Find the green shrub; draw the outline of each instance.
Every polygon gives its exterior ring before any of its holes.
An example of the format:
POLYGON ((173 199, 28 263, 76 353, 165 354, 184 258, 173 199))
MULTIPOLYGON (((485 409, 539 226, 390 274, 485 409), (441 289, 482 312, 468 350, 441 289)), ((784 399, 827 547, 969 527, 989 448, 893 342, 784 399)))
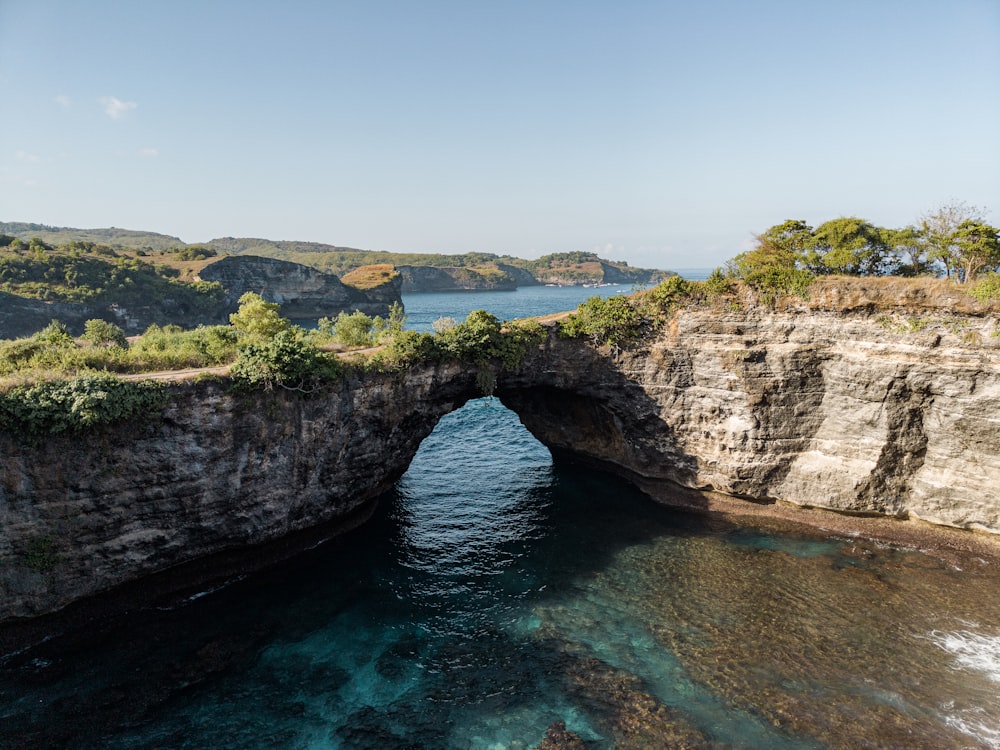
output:
POLYGON ((82 339, 96 346, 126 348, 128 344, 124 331, 117 325, 101 319, 92 319, 85 322, 85 330, 82 339))
POLYGON ((33 335, 32 338, 36 340, 50 345, 61 346, 70 346, 74 344, 74 340, 67 328, 64 324, 54 318, 50 324, 33 335))
POLYGON ((692 283, 676 275, 668 278, 655 287, 640 294, 639 301, 645 312, 648 316, 655 320, 667 315, 682 301, 689 299, 692 293, 693 287, 692 283))
POLYGON ((335 356, 327 356, 320 352, 306 338, 303 329, 291 328, 279 332, 268 341, 250 340, 241 345, 238 357, 231 370, 232 377, 245 386, 269 389, 277 386, 290 390, 309 392, 316 390, 324 384, 336 381, 342 374, 343 367, 335 356))
POLYGON ((723 272, 722 269, 717 267, 711 273, 708 278, 702 284, 702 288, 709 300, 732 294, 734 291, 733 285, 723 272))
POLYGON ((993 300, 1000 300, 1000 274, 994 273, 989 273, 982 276, 968 292, 981 303, 986 303, 993 300))
POLYGON ((373 333, 373 319, 359 310, 351 313, 343 312, 339 313, 332 327, 333 338, 340 343, 352 347, 369 347, 374 344, 373 333))
POLYGON ((743 276, 743 281, 751 288, 757 292, 762 302, 771 305, 781 296, 794 295, 804 299, 808 297, 808 288, 816 277, 810 272, 802 269, 773 266, 756 269, 743 276))
POLYGON ((176 249, 175 254, 178 260, 185 261, 193 261, 206 259, 217 256, 217 252, 211 248, 196 246, 190 246, 176 249))
POLYGON ((163 384, 151 381, 124 381, 111 374, 84 376, 67 380, 43 382, 28 386, 20 386, 0 394, 0 430, 31 436, 58 434, 131 419, 152 417, 166 402, 166 392, 163 384))
POLYGON ((437 342, 443 354, 459 361, 471 363, 484 363, 500 355, 501 321, 495 316, 483 310, 471 311, 465 321, 437 335, 437 342))
POLYGON ((169 325, 162 327, 152 325, 130 347, 125 359, 127 370, 135 372, 204 367, 232 362, 237 357, 237 332, 229 326, 209 326, 186 331, 177 326, 169 325))
POLYGON ((427 333, 405 330, 395 335, 387 341, 385 349, 371 358, 370 362, 373 367, 380 370, 397 371, 419 362, 436 361, 440 358, 441 352, 437 344, 435 337, 427 333))
POLYGON ((568 338, 579 337, 586 337, 598 345, 606 345, 618 348, 637 338, 641 332, 643 319, 630 298, 621 295, 608 298, 592 297, 582 303, 574 313, 560 323, 559 330, 560 335, 568 338))
POLYGON ((389 309, 389 314, 388 318, 384 319, 378 316, 373 319, 373 336, 375 343, 384 343, 396 335, 402 332, 406 321, 406 318, 403 306, 398 302, 393 302, 389 309))

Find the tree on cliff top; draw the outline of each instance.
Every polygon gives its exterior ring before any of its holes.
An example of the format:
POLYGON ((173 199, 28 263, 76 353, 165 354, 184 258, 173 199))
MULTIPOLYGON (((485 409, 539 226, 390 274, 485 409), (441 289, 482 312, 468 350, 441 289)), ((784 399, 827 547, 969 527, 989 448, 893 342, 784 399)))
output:
POLYGON ((841 217, 825 222, 814 230, 805 255, 806 266, 814 273, 839 273, 849 275, 877 276, 890 274, 892 269, 888 264, 888 247, 882 231, 868 221, 854 217, 841 217))
POLYGON ((727 263, 726 274, 729 278, 739 279, 760 294, 763 301, 772 302, 782 294, 802 294, 814 278, 812 273, 799 267, 804 261, 803 254, 812 244, 812 231, 803 221, 787 221, 783 224, 773 227, 757 237, 757 244, 754 249, 740 254, 727 263))
POLYGON ((1000 266, 1000 230, 985 222, 983 209, 960 202, 944 206, 936 211, 922 216, 920 222, 920 236, 930 260, 938 263, 944 268, 946 276, 950 278, 954 272, 960 281, 972 283, 983 270, 1000 266))
POLYGON ((278 312, 279 308, 278 304, 265 301, 260 295, 252 292, 246 292, 239 299, 239 308, 237 312, 230 315, 230 323, 240 333, 256 339, 271 339, 279 333, 291 329, 291 323, 288 319, 282 318, 278 312))

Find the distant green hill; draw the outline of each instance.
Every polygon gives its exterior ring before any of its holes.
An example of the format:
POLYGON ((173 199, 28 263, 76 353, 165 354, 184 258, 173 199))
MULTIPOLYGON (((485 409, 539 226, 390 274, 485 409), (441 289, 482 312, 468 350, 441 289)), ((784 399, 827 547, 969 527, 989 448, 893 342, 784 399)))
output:
POLYGON ((125 248, 153 250, 181 247, 186 244, 177 237, 151 232, 113 228, 83 229, 50 226, 42 224, 19 222, 0 222, 0 233, 27 241, 37 237, 50 245, 59 246, 74 242, 88 242, 105 245, 115 248, 125 248))
MULTIPOLYGON (((457 254, 411 253, 362 250, 310 242, 274 241, 258 238, 241 238, 227 237, 212 240, 204 245, 222 254, 250 254, 283 259, 314 267, 327 273, 342 276, 362 266, 378 264, 391 264, 398 267, 431 267, 445 269, 463 269, 483 277, 482 288, 496 288, 498 273, 506 277, 512 286, 529 283, 571 285, 609 283, 651 283, 661 280, 671 273, 660 270, 630 267, 626 262, 605 260, 590 252, 569 252, 549 254, 533 261, 508 255, 477 252, 457 254), (510 269, 517 269, 531 275, 516 274, 510 269)), ((460 288, 475 288, 474 282, 460 288)))
MULTIPOLYGON (((590 252, 555 253, 533 260, 491 253, 472 252, 460 254, 414 253, 362 250, 314 242, 294 241, 277 241, 260 238, 223 237, 199 244, 221 255, 254 255, 273 258, 310 266, 326 273, 342 276, 364 266, 391 264, 404 270, 404 291, 424 291, 428 289, 476 289, 513 288, 532 284, 593 285, 605 283, 636 284, 656 283, 671 274, 661 270, 630 267, 627 263, 602 259, 590 252), (416 279, 427 275, 405 273, 407 267, 429 267, 443 269, 443 286, 426 287, 416 279)), ((177 237, 156 233, 115 228, 81 229, 17 222, 0 222, 0 234, 28 242, 35 237, 54 247, 75 243, 92 243, 113 249, 150 252, 189 247, 177 237)))

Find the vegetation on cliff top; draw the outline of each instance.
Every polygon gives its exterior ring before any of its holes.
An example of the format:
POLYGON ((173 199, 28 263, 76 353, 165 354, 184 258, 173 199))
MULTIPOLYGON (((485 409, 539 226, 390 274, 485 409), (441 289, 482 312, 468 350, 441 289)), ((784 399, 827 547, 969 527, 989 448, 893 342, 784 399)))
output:
POLYGON ((103 320, 87 321, 87 332, 77 340, 73 338, 62 324, 56 321, 30 337, 0 342, 0 380, 32 381, 105 372, 124 374, 216 366, 232 362, 236 355, 236 334, 230 326, 211 326, 185 331, 178 327, 151 325, 143 335, 128 342, 120 328, 103 320))
POLYGON ((875 277, 893 276, 910 277, 930 276, 954 279, 969 286, 969 292, 981 300, 993 298, 990 283, 975 285, 978 279, 1000 270, 1000 230, 985 222, 983 210, 959 202, 925 214, 915 224, 899 229, 887 229, 855 217, 842 217, 828 221, 814 228, 800 220, 788 220, 757 235, 755 248, 734 257, 725 268, 727 278, 741 281, 771 301, 777 296, 788 294, 803 296, 813 279, 834 274, 850 276, 875 277))
POLYGON ((158 412, 166 402, 166 392, 163 384, 152 381, 126 381, 109 374, 96 374, 58 381, 44 381, 31 385, 19 386, 5 392, 0 391, 0 430, 13 433, 31 440, 40 436, 80 431, 104 424, 136 418, 150 418, 158 412))
MULTIPOLYGON (((838 298, 844 309, 923 306, 956 312, 971 296, 983 306, 1000 298, 1000 230, 984 222, 982 210, 955 203, 922 216, 918 224, 901 229, 884 229, 858 218, 841 217, 814 228, 799 220, 790 220, 770 228, 757 237, 755 247, 735 257, 703 282, 688 282, 675 277, 633 297, 591 298, 559 324, 561 336, 588 338, 593 344, 620 348, 661 327, 673 309, 680 304, 699 304, 724 300, 730 305, 757 304, 772 306, 789 297, 808 299, 820 280, 830 279, 833 285, 821 285, 828 304, 836 305, 838 298)), ((909 324, 901 326, 902 331, 921 330, 909 324)))
POLYGON ((107 246, 79 241, 56 247, 36 238, 26 242, 7 235, 0 235, 0 291, 25 297, 48 301, 110 305, 147 305, 156 300, 170 299, 179 305, 193 309, 214 307, 224 298, 221 284, 191 280, 192 266, 201 264, 215 252, 206 249, 188 248, 151 254, 140 251, 119 251, 107 246))
POLYGON ((229 374, 237 391, 282 389, 304 395, 317 394, 352 370, 387 373, 398 372, 418 363, 454 361, 476 367, 478 385, 484 393, 492 393, 500 373, 518 368, 529 348, 542 342, 546 333, 536 321, 503 322, 485 311, 474 311, 463 323, 450 323, 435 335, 403 330, 402 307, 396 306, 387 320, 357 312, 321 321, 317 330, 308 331, 279 316, 278 306, 251 292, 241 297, 239 310, 231 316, 231 325, 191 331, 154 326, 129 343, 116 327, 103 321, 92 321, 84 340, 74 340, 57 321, 28 339, 0 343, 0 374, 20 377, 0 390, 0 429, 30 439, 46 434, 57 434, 135 418, 150 419, 166 401, 162 384, 148 380, 122 380, 116 373, 134 370, 167 369, 164 365, 198 367, 219 363, 230 364, 229 374), (339 356, 345 347, 379 347, 372 355, 346 360, 339 356))
POLYGON ((284 259, 311 266, 335 275, 342 276, 361 266, 376 264, 387 264, 397 266, 425 266, 464 270, 471 276, 486 276, 485 284, 502 279, 513 281, 501 267, 510 267, 528 272, 542 283, 590 283, 603 281, 605 272, 602 264, 616 269, 628 283, 647 283, 666 277, 663 271, 630 267, 625 261, 603 260, 594 253, 582 251, 555 253, 532 260, 491 253, 475 252, 458 254, 414 253, 358 250, 310 242, 274 241, 255 238, 228 238, 214 239, 206 245, 220 251, 232 254, 251 254, 284 259))

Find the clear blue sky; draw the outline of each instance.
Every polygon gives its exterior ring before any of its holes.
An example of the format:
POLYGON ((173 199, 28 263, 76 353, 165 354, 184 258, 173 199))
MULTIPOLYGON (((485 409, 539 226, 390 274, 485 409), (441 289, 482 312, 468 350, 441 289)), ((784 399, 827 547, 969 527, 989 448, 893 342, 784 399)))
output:
POLYGON ((713 266, 747 247, 753 234, 791 217, 817 224, 842 215, 859 215, 883 226, 903 226, 944 203, 961 200, 987 209, 990 221, 1000 224, 1000 2, 996 0, 906 0, 635 2, 622 1, 298 2, 0 0, 0 220, 84 227, 114 226, 163 232, 193 243, 229 235, 317 241, 369 249, 441 252, 486 251, 534 257, 550 251, 591 250, 638 265, 671 268, 713 266))

